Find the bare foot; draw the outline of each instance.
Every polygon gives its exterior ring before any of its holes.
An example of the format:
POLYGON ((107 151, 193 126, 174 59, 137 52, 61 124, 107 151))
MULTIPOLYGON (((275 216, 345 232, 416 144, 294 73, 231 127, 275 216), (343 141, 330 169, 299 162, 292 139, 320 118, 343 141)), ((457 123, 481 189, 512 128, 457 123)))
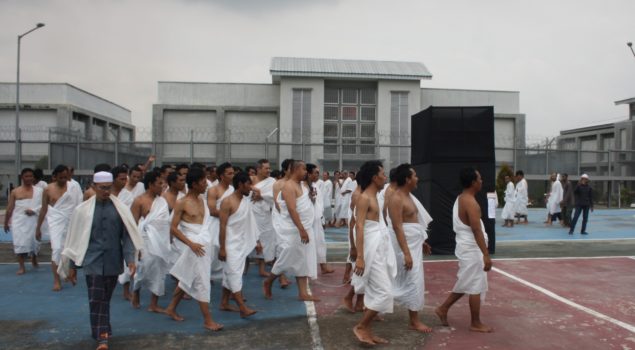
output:
POLYGON ((470 331, 476 332, 489 333, 490 333, 494 331, 493 328, 479 322, 480 323, 474 324, 473 323, 470 327, 470 331))
POLYGON ((61 284, 57 283, 54 283, 54 285, 52 289, 52 291, 56 292, 61 291, 62 288, 61 284))
POLYGON ((298 295, 298 300, 303 301, 308 301, 319 302, 320 300, 320 299, 311 295, 306 295, 304 296, 300 295, 299 297, 298 295))
POLYGON ((270 280, 268 279, 263 282, 263 293, 266 299, 272 299, 272 284, 270 280))
POLYGON ((245 311, 240 311, 240 317, 242 318, 246 318, 253 315, 257 313, 257 311, 249 308, 247 307, 245 307, 245 311))
POLYGON ((178 321, 184 321, 184 318, 178 314, 173 310, 170 310, 166 309, 165 312, 166 315, 170 316, 173 320, 178 321))
POLYGON ((364 310, 363 298, 362 300, 359 295, 357 298, 357 301, 355 307, 355 312, 363 312, 364 310))
POLYGON ((413 324, 412 323, 409 325, 409 329, 417 331, 423 333, 430 333, 432 332, 432 328, 428 327, 428 326, 421 322, 417 322, 413 324))
POLYGON ((136 309, 140 309, 140 302, 133 299, 133 301, 131 301, 131 306, 136 309))
POLYGON ((221 311, 238 312, 240 311, 238 307, 235 306, 230 304, 224 305, 221 304, 219 307, 220 312, 221 311))
POLYGON ((353 306, 352 299, 352 298, 350 299, 346 297, 345 296, 342 300, 342 303, 346 310, 347 310, 352 313, 355 313, 355 310, 353 306))
POLYGON ((449 324, 447 318, 447 310, 443 310, 439 307, 435 309, 435 313, 439 318, 440 319, 443 326, 449 326, 449 324))
POLYGON ((157 306, 151 306, 153 305, 149 306, 147 310, 148 312, 159 313, 165 313, 166 311, 166 310, 162 308, 157 306))
POLYGON ((369 345, 375 345, 377 344, 373 341, 373 337, 372 335, 368 329, 364 329, 356 325, 353 329, 353 331, 358 340, 363 343, 369 345))
POLYGON ((212 321, 213 322, 208 323, 204 323, 204 328, 205 328, 212 331, 218 331, 222 330, 224 326, 223 325, 212 321))
POLYGON ((379 314, 377 314, 373 319, 373 321, 375 321, 382 322, 386 320, 379 314))
POLYGON ((129 291, 125 291, 125 289, 123 295, 124 300, 126 300, 131 301, 132 299, 132 298, 129 291))
POLYGON ((185 293, 183 296, 183 299, 186 300, 192 300, 192 298, 189 294, 185 293))
POLYGON ((263 272, 259 272, 259 276, 263 277, 267 278, 265 277, 270 277, 271 275, 272 274, 266 271, 263 272))
POLYGON ((16 275, 21 275, 25 274, 26 271, 25 268, 19 268, 19 269, 16 273, 16 275))
POLYGON ((33 268, 37 268, 39 267, 39 263, 38 262, 37 257, 34 256, 31 261, 32 262, 32 266, 33 268))
POLYGON ((377 344, 388 344, 389 342, 389 341, 383 338, 379 337, 375 335, 372 335, 372 340, 377 344))
POLYGON ((288 279, 281 277, 280 278, 280 288, 282 289, 286 289, 291 283, 288 279))

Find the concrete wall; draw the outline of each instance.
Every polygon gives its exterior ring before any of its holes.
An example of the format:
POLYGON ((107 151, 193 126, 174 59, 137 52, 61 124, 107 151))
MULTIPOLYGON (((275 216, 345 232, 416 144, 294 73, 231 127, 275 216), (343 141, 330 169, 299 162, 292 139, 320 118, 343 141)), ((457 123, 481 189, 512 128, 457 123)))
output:
POLYGON ((499 91, 477 90, 451 89, 421 88, 421 109, 425 109, 431 106, 494 106, 495 113, 508 114, 516 114, 520 113, 519 102, 519 92, 515 91, 499 91))
POLYGON ((269 84, 219 83, 201 83, 179 82, 158 82, 158 99, 157 104, 176 105, 211 106, 252 106, 277 107, 280 100, 278 86, 269 84))

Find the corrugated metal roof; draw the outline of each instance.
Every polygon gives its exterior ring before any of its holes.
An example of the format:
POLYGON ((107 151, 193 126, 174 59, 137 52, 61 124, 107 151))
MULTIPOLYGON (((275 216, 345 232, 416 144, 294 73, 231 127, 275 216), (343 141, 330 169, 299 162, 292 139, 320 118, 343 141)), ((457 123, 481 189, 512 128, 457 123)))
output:
POLYGON ((615 101, 615 105, 628 104, 635 103, 635 97, 631 98, 618 101, 615 101))
POLYGON ((274 79, 284 76, 318 77, 333 78, 352 78, 375 79, 408 80, 413 80, 430 79, 432 76, 424 64, 417 62, 382 61, 360 60, 330 59, 308 58, 280 57, 273 57, 271 63, 270 72, 274 79))

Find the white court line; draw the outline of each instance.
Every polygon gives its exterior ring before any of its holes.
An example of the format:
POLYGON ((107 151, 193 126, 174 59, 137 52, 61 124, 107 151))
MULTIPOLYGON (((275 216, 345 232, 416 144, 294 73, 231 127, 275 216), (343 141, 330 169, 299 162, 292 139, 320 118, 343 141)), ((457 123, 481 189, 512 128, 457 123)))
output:
POLYGON ((492 270, 509 278, 527 286, 540 292, 554 299, 570 306, 576 309, 587 313, 595 317, 612 323, 633 333, 635 333, 635 326, 629 324, 613 318, 574 302, 559 295, 551 291, 506 272, 494 267, 493 266, 492 270))
MULTIPOLYGON (((323 350, 323 348, 319 328, 317 321, 317 315, 315 307, 315 303, 312 301, 305 301, 305 304, 307 312, 307 317, 311 335, 312 345, 312 350, 323 350)), ((311 291, 310 286, 307 285, 309 295, 313 295, 311 291)))
MULTIPOLYGON (((635 259, 635 257, 631 256, 600 256, 586 257, 583 256, 579 257, 542 257, 520 258, 493 258, 492 261, 512 261, 535 260, 568 260, 591 259, 607 259, 626 258, 635 259)), ((457 262, 457 259, 445 259, 425 260, 424 258, 423 262, 427 264, 427 263, 450 262, 457 262)), ((346 264, 346 261, 341 261, 333 262, 329 261, 328 264, 346 264)))

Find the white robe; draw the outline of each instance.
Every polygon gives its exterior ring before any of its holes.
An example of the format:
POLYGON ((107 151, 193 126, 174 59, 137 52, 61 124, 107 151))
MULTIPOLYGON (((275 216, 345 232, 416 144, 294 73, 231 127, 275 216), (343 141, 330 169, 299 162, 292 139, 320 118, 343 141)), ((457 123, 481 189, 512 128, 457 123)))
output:
POLYGON ((324 209, 323 212, 324 222, 330 222, 333 216, 332 209, 332 205, 331 201, 333 194, 333 185, 332 181, 328 180, 323 183, 323 190, 322 192, 323 196, 322 200, 324 209))
POLYGON ((393 295, 396 302, 405 306, 411 311, 422 311, 425 299, 424 271, 422 262, 423 258, 422 248, 425 241, 428 237, 426 230, 432 219, 426 210, 414 195, 410 194, 411 198, 417 208, 417 212, 418 223, 403 223, 403 228, 407 244, 412 258, 413 264, 412 269, 408 271, 404 266, 404 255, 397 241, 392 225, 389 226, 393 249, 395 253, 397 266, 397 274, 394 281, 393 288, 393 295))
POLYGON ((263 249, 262 257, 258 256, 268 262, 275 260, 276 246, 276 235, 272 221, 273 195, 273 185, 276 180, 270 177, 257 183, 257 184, 253 186, 260 190, 262 200, 253 203, 252 208, 253 214, 256 220, 258 236, 263 249))
POLYGON ((125 188, 122 188, 117 196, 118 198, 122 203, 130 208, 135 198, 132 193, 124 187, 125 188))
MULTIPOLYGON (((215 280, 222 279, 223 271, 223 264, 218 258, 218 253, 220 248, 219 235, 220 222, 218 218, 210 215, 210 226, 209 226, 211 237, 211 262, 211 278, 215 280)), ((226 191, 217 199, 216 204, 216 209, 219 211, 223 200, 234 192, 234 187, 230 185, 226 191)))
MULTIPOLYGON (((485 300, 485 296, 488 289, 487 273, 483 270, 484 268, 483 254, 477 244, 472 230, 470 226, 464 224, 459 217, 459 202, 457 198, 453 207, 453 229, 456 235, 456 243, 455 254, 458 258, 459 268, 457 275, 457 281, 452 290, 455 293, 464 293, 470 295, 481 294, 481 300, 485 300)), ((488 237, 481 219, 481 226, 486 246, 488 241, 488 237)))
POLYGON ((149 289, 154 295, 161 296, 165 294, 165 276, 168 272, 168 261, 170 254, 170 224, 169 220, 170 216, 167 201, 160 196, 155 198, 148 214, 139 220, 138 230, 144 240, 144 244, 145 248, 141 251, 141 258, 138 262, 134 283, 134 290, 138 290, 143 287, 149 289))
POLYGON ((516 184, 516 200, 515 213, 519 215, 524 215, 524 216, 528 215, 527 204, 528 206, 528 186, 527 182, 524 178, 516 184))
POLYGON ((506 186, 505 195, 505 204, 501 215, 503 220, 513 220, 515 216, 516 198, 516 191, 513 182, 510 181, 506 186))
POLYGON ((314 211, 314 207, 309 197, 308 187, 302 186, 303 194, 298 198, 296 198, 296 209, 299 215, 301 222, 309 237, 309 244, 303 244, 297 228, 290 217, 286 203, 282 199, 281 193, 278 194, 277 201, 281 210, 278 222, 280 253, 272 269, 272 273, 276 275, 285 274, 298 277, 309 277, 313 279, 317 278, 317 266, 315 242, 315 236, 313 231, 314 211))
POLYGON ((223 264, 223 276, 222 283, 223 287, 234 293, 240 292, 242 289, 243 280, 242 280, 247 256, 249 255, 256 245, 258 240, 256 219, 253 214, 250 198, 243 198, 236 212, 229 217, 227 224, 225 242, 226 260, 223 264))
POLYGON ((334 201, 335 203, 333 214, 335 218, 339 220, 340 219, 339 215, 341 210, 342 202, 342 198, 341 194, 342 184, 341 180, 338 179, 335 185, 334 201))
POLYGON ((43 190, 45 190, 48 185, 45 181, 41 180, 36 184, 33 186, 41 188, 43 190))
POLYGON ((349 178, 347 178, 342 185, 340 191, 335 194, 341 197, 341 204, 337 215, 339 220, 340 219, 344 218, 348 221, 350 219, 349 210, 352 194, 356 186, 353 186, 353 181, 349 178), (351 191, 348 193, 344 194, 345 191, 351 191))
POLYGON ((324 209, 323 200, 324 196, 322 192, 323 188, 316 184, 314 186, 316 193, 315 202, 313 203, 314 209, 314 216, 313 229, 315 238, 315 242, 317 263, 322 264, 327 262, 327 248, 325 238, 325 233, 323 225, 323 213, 324 209))
POLYGON ((355 274, 352 275, 351 284, 357 294, 365 294, 364 303, 367 308, 382 313, 393 313, 393 281, 397 273, 396 260, 387 228, 383 223, 383 219, 380 214, 380 221, 365 220, 364 229, 364 252, 357 251, 364 256, 365 268, 362 277, 355 274))
MULTIPOLYGON (((140 192, 140 184, 142 188, 144 184, 140 182, 132 189, 134 190, 130 191, 125 187, 121 189, 117 197, 122 203, 130 208, 136 198, 144 193, 146 191, 140 192)), ((124 272, 118 276, 118 283, 122 284, 129 283, 131 279, 129 268, 124 263, 124 272)))
POLYGON ((32 197, 27 199, 16 200, 11 219, 11 230, 13 242, 14 253, 18 254, 33 253, 37 255, 40 246, 38 241, 36 240, 35 233, 38 219, 38 215, 41 207, 43 190, 39 187, 33 186, 33 190, 32 197), (29 216, 25 213, 27 209, 35 212, 35 215, 29 216))
POLYGON ((67 186, 66 192, 57 200, 53 206, 49 205, 46 217, 49 229, 52 254, 52 261, 59 265, 61 259, 61 255, 66 237, 70 220, 74 210, 80 203, 75 202, 77 198, 72 191, 71 192, 67 186))
POLYGON ((552 183, 551 190, 547 204, 547 208, 550 215, 556 214, 561 212, 560 202, 562 201, 563 197, 563 190, 561 182, 559 180, 559 175, 558 179, 552 183))
POLYGON ((74 197, 75 202, 79 204, 79 203, 83 202, 83 192, 81 188, 81 186, 76 180, 72 179, 71 178, 68 182, 68 191, 72 191, 71 192, 74 197))
POLYGON ((211 287, 210 281, 212 256, 211 255, 212 238, 210 232, 211 217, 207 206, 204 206, 205 212, 203 224, 194 224, 181 221, 179 227, 182 233, 191 241, 202 245, 206 253, 202 256, 197 256, 189 247, 185 247, 182 251, 180 256, 169 273, 179 280, 178 286, 186 293, 198 301, 209 303, 210 299, 211 287))

